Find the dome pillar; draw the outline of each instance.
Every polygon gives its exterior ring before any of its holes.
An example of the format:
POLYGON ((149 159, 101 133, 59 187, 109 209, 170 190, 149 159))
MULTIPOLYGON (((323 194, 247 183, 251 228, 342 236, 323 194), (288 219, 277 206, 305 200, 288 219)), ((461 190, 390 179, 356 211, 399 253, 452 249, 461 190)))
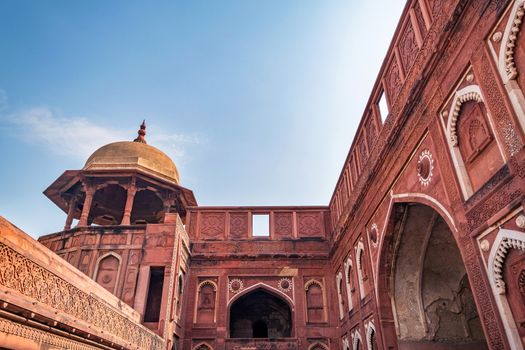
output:
POLYGON ((77 226, 80 227, 88 226, 88 219, 91 207, 94 194, 95 190, 95 188, 90 186, 86 186, 86 194, 82 210, 81 216, 77 226))
POLYGON ((121 221, 121 225, 130 225, 130 221, 131 213, 133 206, 134 198, 137 191, 135 186, 135 182, 133 181, 131 185, 127 187, 127 195, 125 207, 123 217, 121 221))

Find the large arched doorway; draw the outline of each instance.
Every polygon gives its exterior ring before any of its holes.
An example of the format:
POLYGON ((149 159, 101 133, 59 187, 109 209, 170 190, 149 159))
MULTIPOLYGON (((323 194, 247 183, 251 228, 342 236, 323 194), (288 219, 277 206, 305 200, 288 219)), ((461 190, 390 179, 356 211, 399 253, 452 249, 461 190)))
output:
POLYGON ((230 338, 282 338, 291 337, 292 325, 292 315, 290 307, 285 301, 264 289, 260 288, 245 295, 234 301, 230 308, 230 338))
POLYGON ((461 255, 450 228, 442 217, 432 207, 414 203, 394 204, 382 251, 378 284, 380 307, 383 311, 381 317, 382 327, 396 328, 383 333, 397 336, 397 339, 385 339, 387 346, 397 345, 398 349, 434 349, 438 350, 453 349, 487 349, 486 343, 478 314, 461 255))

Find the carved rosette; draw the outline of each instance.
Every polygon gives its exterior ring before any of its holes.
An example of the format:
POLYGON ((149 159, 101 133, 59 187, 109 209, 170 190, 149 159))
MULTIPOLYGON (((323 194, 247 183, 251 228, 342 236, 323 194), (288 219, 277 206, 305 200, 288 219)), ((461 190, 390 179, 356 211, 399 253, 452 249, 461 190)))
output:
POLYGON ((420 184, 424 186, 428 186, 432 179, 433 172, 434 166, 434 162, 433 157, 431 153, 428 149, 422 151, 419 157, 416 168, 420 184))
POLYGON ((279 290, 285 293, 290 292, 292 289, 292 281, 290 278, 284 277, 286 278, 281 278, 278 282, 277 286, 279 290))
POLYGON ((237 278, 234 278, 229 281, 228 288, 231 293, 236 294, 238 293, 244 289, 243 281, 237 278))

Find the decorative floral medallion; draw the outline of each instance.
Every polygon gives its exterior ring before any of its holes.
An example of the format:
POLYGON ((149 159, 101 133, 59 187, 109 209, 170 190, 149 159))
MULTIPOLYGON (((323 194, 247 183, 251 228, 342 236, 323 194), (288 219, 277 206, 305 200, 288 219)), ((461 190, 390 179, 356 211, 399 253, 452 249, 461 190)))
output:
POLYGON ((376 247, 378 242, 378 237, 379 233, 378 227, 376 223, 373 223, 371 227, 369 232, 369 236, 372 243, 374 247, 376 247))
POLYGON ((419 160, 416 167, 420 183, 424 186, 428 186, 431 181, 433 173, 434 166, 434 162, 433 157, 431 153, 428 149, 422 151, 419 157, 419 160))
POLYGON ((285 293, 291 291, 292 289, 292 282, 290 278, 281 278, 278 283, 278 289, 285 293))
POLYGON ((229 285, 229 291, 235 294, 243 290, 244 286, 243 287, 243 282, 239 279, 237 278, 233 278, 235 279, 230 280, 229 285))

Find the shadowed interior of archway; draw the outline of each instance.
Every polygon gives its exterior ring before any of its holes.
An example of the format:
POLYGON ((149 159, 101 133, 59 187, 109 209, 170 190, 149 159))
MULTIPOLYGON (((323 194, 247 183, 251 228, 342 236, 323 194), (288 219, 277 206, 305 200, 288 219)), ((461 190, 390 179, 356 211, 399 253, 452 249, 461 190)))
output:
POLYGON ((431 207, 418 204, 396 205, 393 225, 392 250, 392 261, 390 281, 390 290, 399 349, 487 349, 486 343, 474 300, 461 255, 452 233, 444 219, 431 207))
POLYGON ((258 289, 241 297, 233 303, 230 309, 230 338, 285 338, 291 336, 292 323, 291 320, 291 310, 288 304, 278 297, 262 289, 258 289))

